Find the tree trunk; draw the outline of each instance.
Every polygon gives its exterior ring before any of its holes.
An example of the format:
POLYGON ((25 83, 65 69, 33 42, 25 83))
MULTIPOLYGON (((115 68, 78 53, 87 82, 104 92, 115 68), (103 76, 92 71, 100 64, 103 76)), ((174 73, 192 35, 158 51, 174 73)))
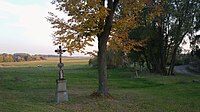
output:
POLYGON ((160 55, 159 53, 160 59, 160 64, 161 74, 166 75, 167 75, 167 72, 165 67, 166 65, 165 59, 166 61, 165 57, 166 58, 165 46, 164 43, 164 35, 162 26, 160 27, 159 28, 159 32, 160 42, 161 40, 160 45, 160 55))
POLYGON ((179 47, 175 45, 175 47, 173 51, 171 62, 168 72, 168 75, 174 75, 174 72, 173 74, 175 64, 176 54, 178 48, 179 47))
POLYGON ((107 81, 107 64, 106 53, 107 41, 106 41, 99 37, 98 40, 98 46, 99 50, 98 55, 98 65, 99 81, 99 85, 97 93, 100 95, 107 96, 108 96, 108 92, 107 81))
POLYGON ((153 53, 153 51, 150 51, 154 49, 150 49, 149 53, 150 53, 149 57, 149 61, 152 67, 152 68, 151 72, 154 73, 161 73, 161 69, 160 60, 160 55, 159 57, 160 53, 159 52, 153 53))
POLYGON ((148 58, 146 54, 145 53, 144 51, 143 55, 144 55, 147 66, 148 69, 151 73, 152 71, 152 69, 148 60, 148 58))
POLYGON ((105 23, 103 27, 103 32, 98 35, 98 65, 99 86, 97 91, 98 95, 108 96, 108 91, 107 82, 108 84, 107 75, 107 61, 106 57, 107 43, 111 29, 113 21, 113 17, 114 13, 115 10, 119 0, 114 0, 114 3, 113 0, 109 0, 106 2, 108 2, 109 14, 106 18, 105 23))

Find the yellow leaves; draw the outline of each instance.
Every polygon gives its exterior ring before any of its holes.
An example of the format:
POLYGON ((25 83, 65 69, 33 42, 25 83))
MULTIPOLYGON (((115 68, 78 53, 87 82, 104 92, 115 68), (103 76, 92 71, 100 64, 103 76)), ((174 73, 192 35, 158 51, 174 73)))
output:
POLYGON ((141 48, 145 45, 145 41, 144 40, 140 41, 135 41, 128 38, 129 34, 129 32, 133 30, 135 28, 139 26, 141 21, 139 18, 140 15, 139 15, 144 7, 144 6, 150 2, 149 0, 123 0, 122 5, 124 5, 123 8, 122 13, 122 17, 117 19, 114 21, 111 33, 111 37, 109 40, 109 47, 113 49, 115 51, 122 51, 126 53, 130 52, 132 50, 139 50, 139 48, 141 48))
POLYGON ((131 29, 136 28, 134 27, 138 26, 138 22, 137 22, 135 17, 123 17, 125 18, 118 19, 118 20, 114 22, 113 26, 113 30, 115 33, 120 32, 120 33, 128 31, 131 29))
POLYGON ((109 48, 111 48, 115 51, 123 51, 124 53, 128 53, 132 50, 135 50, 136 51, 141 49, 138 49, 144 47, 145 43, 146 40, 137 41, 129 39, 128 36, 128 32, 125 32, 127 33, 123 33, 121 36, 123 37, 111 37, 113 38, 109 40, 109 48))
POLYGON ((137 16, 137 15, 144 7, 144 6, 150 2, 150 0, 122 0, 121 3, 122 1, 123 9, 123 14, 126 15, 137 16))
POLYGON ((138 48, 140 48, 145 45, 145 40, 143 40, 139 42, 133 40, 129 40, 128 37, 128 33, 133 29, 140 25, 143 22, 143 24, 145 24, 150 21, 151 21, 156 17, 162 16, 160 15, 163 14, 162 3, 153 1, 149 0, 138 0, 137 2, 133 0, 123 0, 125 6, 126 6, 123 10, 123 16, 119 19, 115 20, 114 23, 112 33, 113 41, 111 38, 108 45, 113 48, 115 50, 121 50, 125 52, 129 52, 131 50, 138 50, 138 48), (147 12, 142 12, 144 7, 147 8, 147 12), (147 17, 143 18, 145 17, 142 18, 143 15, 141 14, 145 13, 147 17), (145 23, 144 20, 141 19, 146 19, 145 20, 145 23), (130 6, 130 7, 127 6, 131 5, 130 6))
POLYGON ((54 38, 54 44, 62 44, 66 48, 69 53, 73 53, 75 51, 85 52, 82 50, 84 50, 86 46, 94 46, 90 43, 93 42, 96 35, 102 32, 103 30, 102 26, 104 23, 104 21, 108 14, 108 9, 102 5, 102 0, 66 0, 68 1, 62 0, 58 0, 53 4, 56 4, 58 10, 67 13, 70 17, 67 21, 59 18, 52 13, 50 13, 50 17, 47 18, 51 23, 56 30, 53 34, 54 38))
POLYGON ((126 53, 130 52, 132 50, 136 50, 135 46, 143 46, 142 42, 137 42, 128 38, 129 34, 130 31, 135 28, 139 25, 139 22, 135 20, 137 19, 135 17, 127 16, 125 17, 120 19, 116 21, 113 25, 113 29, 111 34, 112 36, 112 38, 110 38, 109 43, 109 47, 113 49, 115 51, 122 51, 126 53))
POLYGON ((84 44, 89 46, 93 46, 94 45, 88 42, 89 41, 84 41, 84 44))
MULTIPOLYGON (((50 21, 54 28, 58 29, 54 33, 54 38, 55 36, 54 43, 57 44, 63 44, 67 49, 69 53, 73 53, 75 51, 79 51, 84 52, 80 49, 84 49, 87 46, 92 46, 91 42, 93 42, 95 37, 103 32, 104 27, 106 18, 109 14, 109 10, 103 2, 107 1, 105 0, 57 0, 58 3, 56 4, 59 10, 64 12, 68 14, 71 18, 66 21, 64 19, 60 19, 52 14, 52 18, 49 18, 50 21)), ((134 49, 134 46, 139 46, 141 42, 136 42, 132 40, 128 39, 128 34, 131 30, 139 25, 138 13, 141 12, 142 8, 150 1, 148 0, 120 0, 120 4, 122 8, 121 8, 119 12, 115 13, 120 13, 120 17, 116 18, 114 18, 109 42, 109 45, 114 47, 115 48, 119 48, 125 51, 125 52, 129 52, 130 50, 134 49)))
POLYGON ((97 56, 97 51, 94 50, 93 52, 86 52, 85 55, 86 55, 95 56, 93 57, 97 56))
MULTIPOLYGON (((100 25, 103 19, 104 21, 107 15, 108 15, 107 10, 108 9, 101 5, 101 0, 92 0, 88 1, 85 1, 84 4, 76 4, 78 12, 79 13, 75 12, 73 14, 73 18, 67 21, 70 23, 73 23, 75 19, 77 24, 75 25, 73 30, 77 31, 75 32, 85 33, 87 30, 87 34, 92 34, 91 36, 97 35, 97 34, 102 32, 102 28, 99 27, 99 23, 100 25)), ((71 8, 70 11, 72 10, 71 8)))

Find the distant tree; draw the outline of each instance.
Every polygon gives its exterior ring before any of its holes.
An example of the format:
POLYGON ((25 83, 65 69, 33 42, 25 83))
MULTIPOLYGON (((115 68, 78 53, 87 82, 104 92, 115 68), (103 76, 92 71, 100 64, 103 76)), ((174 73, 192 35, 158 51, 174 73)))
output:
POLYGON ((0 62, 3 62, 3 56, 4 55, 0 54, 0 62))
MULTIPOLYGON (((106 51, 107 67, 110 68, 125 68, 129 66, 127 65, 130 65, 128 57, 126 55, 125 56, 123 52, 117 51, 112 50, 114 49, 108 48, 106 51)), ((98 66, 97 61, 98 61, 98 57, 96 56, 93 57, 93 58, 89 60, 89 65, 94 66, 92 67, 96 67, 98 66)))
POLYGON ((4 53, 0 55, 0 62, 14 62, 14 60, 13 55, 4 53))
POLYGON ((45 60, 45 58, 41 56, 40 55, 38 59, 36 56, 31 56, 30 54, 24 53, 16 53, 12 55, 13 54, 9 54, 3 53, 4 54, 0 54, 0 62, 15 62, 28 61, 43 60, 45 60))
POLYGON ((125 52, 117 51, 112 50, 114 49, 108 48, 107 53, 107 62, 108 68, 124 68, 128 66, 129 65, 129 61, 128 57, 123 53, 125 52))
MULTIPOLYGON (((16 53, 13 55, 16 62, 25 61, 33 61, 38 59, 36 58, 35 57, 30 55, 31 54, 23 53, 16 53)), ((40 60, 39 58, 38 60, 40 60)))

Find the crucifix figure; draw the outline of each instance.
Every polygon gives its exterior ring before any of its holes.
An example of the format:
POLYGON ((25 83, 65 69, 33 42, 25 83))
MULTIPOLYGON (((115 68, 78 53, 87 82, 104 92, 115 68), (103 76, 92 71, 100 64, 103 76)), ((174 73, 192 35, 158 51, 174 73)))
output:
POLYGON ((59 80, 64 80, 64 73, 62 69, 62 68, 64 65, 64 63, 62 63, 62 55, 65 51, 66 53, 66 50, 62 50, 61 46, 58 47, 60 48, 54 51, 58 54, 59 54, 59 65, 58 63, 59 71, 59 80))

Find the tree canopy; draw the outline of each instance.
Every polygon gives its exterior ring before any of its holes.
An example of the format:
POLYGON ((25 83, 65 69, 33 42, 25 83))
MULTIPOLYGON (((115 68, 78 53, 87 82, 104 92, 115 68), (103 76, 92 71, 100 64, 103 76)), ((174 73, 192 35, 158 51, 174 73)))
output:
POLYGON ((173 70, 175 63, 177 54, 180 48, 180 44, 186 42, 184 38, 188 37, 194 47, 200 41, 199 36, 197 32, 199 31, 199 22, 200 2, 197 0, 163 0, 161 1, 154 1, 150 3, 151 5, 146 6, 142 11, 141 15, 141 19, 142 21, 140 27, 136 28, 130 33, 129 38, 131 38, 136 39, 134 38, 142 39, 146 38, 146 46, 143 50, 142 54, 146 59, 148 67, 150 71, 167 75, 171 75, 173 74, 173 70), (154 11, 154 9, 159 9, 157 15, 151 16, 151 19, 147 18, 146 14, 151 15, 152 15, 152 11, 154 11), (171 65, 167 74, 166 68, 166 64, 167 64, 171 65))
POLYGON ((69 53, 73 53, 75 51, 79 51, 84 52, 85 46, 92 46, 91 42, 96 38, 98 39, 98 61, 99 83, 99 87, 97 93, 100 95, 108 96, 107 79, 107 70, 106 53, 108 41, 116 40, 117 44, 124 47, 124 49, 128 48, 128 51, 134 48, 134 45, 138 45, 140 44, 132 40, 129 40, 128 36, 128 32, 137 26, 138 18, 137 18, 139 13, 145 5, 149 3, 150 0, 66 0, 53 0, 52 3, 56 5, 56 9, 63 12, 71 18, 67 19, 58 17, 50 12, 50 17, 46 17, 51 23, 56 30, 53 34, 54 38, 54 42, 57 46, 57 44, 62 44, 66 48, 69 53))

